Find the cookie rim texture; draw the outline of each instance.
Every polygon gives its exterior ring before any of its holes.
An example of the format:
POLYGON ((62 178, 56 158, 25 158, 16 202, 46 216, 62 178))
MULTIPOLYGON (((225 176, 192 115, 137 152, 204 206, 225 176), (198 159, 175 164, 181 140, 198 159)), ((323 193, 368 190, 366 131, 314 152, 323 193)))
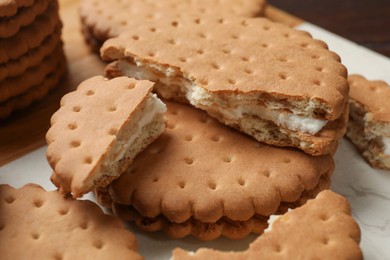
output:
POLYGON ((34 4, 35 0, 5 0, 1 2, 0 7, 0 17, 8 17, 17 14, 19 8, 23 8, 28 7, 34 4))
MULTIPOLYGON (((127 24, 131 22, 127 20, 128 15, 134 19, 147 21, 157 19, 168 14, 172 17, 180 16, 184 13, 195 13, 203 15, 212 15, 216 13, 220 14, 221 10, 225 11, 223 7, 209 6, 212 5, 211 1, 205 1, 199 0, 190 2, 187 6, 186 1, 177 2, 179 1, 165 0, 161 1, 157 4, 152 1, 131 1, 131 3, 118 1, 111 1, 108 5, 106 1, 86 0, 81 0, 79 7, 79 14, 83 30, 89 31, 85 34, 87 43, 92 43, 93 49, 98 50, 102 43, 108 39, 118 36, 121 31, 133 28, 127 24), (128 7, 127 5, 134 5, 128 7)), ((266 4, 266 0, 249 0, 241 1, 238 5, 235 1, 225 0, 225 5, 228 6, 232 4, 237 4, 228 11, 236 15, 251 17, 264 15, 266 4)), ((220 4, 218 0, 216 5, 220 4)))
MULTIPOLYGON (((52 181, 63 193, 72 193, 74 197, 79 197, 93 189, 94 185, 99 186, 106 185, 119 176, 112 176, 104 171, 107 160, 117 160, 110 157, 111 150, 117 145, 117 138, 126 131, 125 127, 133 120, 134 116, 142 112, 148 101, 152 99, 151 91, 154 83, 147 81, 141 81, 124 77, 109 80, 101 76, 96 76, 86 80, 80 84, 76 90, 65 95, 61 100, 61 107, 53 115, 51 119, 51 126, 46 135, 48 146, 46 154, 49 163, 53 170, 52 181), (107 178, 107 183, 99 183, 107 178), (98 137, 97 141, 92 139, 98 137)), ((150 137, 147 141, 151 142, 159 135, 150 137)), ((132 161, 124 162, 130 165, 132 161)))
POLYGON ((323 173, 334 171, 334 162, 331 155, 313 157, 298 150, 274 147, 259 143, 252 139, 221 124, 209 117, 202 111, 183 104, 166 102, 168 109, 166 116, 167 122, 167 130, 150 146, 137 156, 132 165, 122 176, 109 185, 109 191, 113 201, 121 204, 134 206, 141 215, 152 218, 163 214, 169 221, 180 223, 192 217, 203 222, 214 222, 224 216, 236 221, 244 221, 256 214, 261 215, 270 215, 276 211, 281 201, 292 202, 297 200, 305 190, 309 190, 315 187, 323 173), (253 164, 248 169, 248 160, 253 164), (204 199, 205 194, 209 194, 209 199, 204 199), (256 193, 262 189, 261 195, 256 193), (245 153, 245 158, 239 155, 245 153))
POLYGON ((248 250, 241 252, 223 252, 211 249, 203 248, 199 249, 195 252, 190 252, 177 248, 173 250, 173 259, 208 259, 299 259, 324 258, 335 259, 363 259, 363 255, 359 245, 361 235, 359 226, 351 215, 351 210, 348 201, 343 197, 331 191, 323 191, 316 198, 309 201, 303 206, 285 214, 275 221, 272 226, 272 230, 264 234, 251 243, 248 250))
POLYGON ((47 9, 49 5, 50 0, 35 0, 33 4, 28 7, 20 8, 17 13, 13 16, 9 17, 3 21, 0 22, 0 38, 7 38, 12 36, 16 34, 21 28, 30 24, 34 21, 36 17, 44 13, 47 9))
MULTIPOLYGON (((268 216, 255 215, 246 221, 234 221, 225 217, 220 219, 215 222, 204 222, 198 221, 192 218, 182 223, 175 223, 171 222, 161 215, 154 218, 148 218, 141 215, 131 206, 123 205, 119 204, 112 200, 107 189, 95 189, 95 195, 99 204, 112 210, 114 215, 125 221, 129 221, 134 222, 135 226, 142 231, 149 232, 153 232, 161 230, 173 239, 180 239, 190 235, 195 237, 201 240, 208 241, 216 239, 222 236, 235 240, 244 238, 251 233, 262 234, 269 224, 267 222, 268 216)), ((304 191, 298 201, 286 203, 282 202, 279 207, 276 213, 279 215, 288 211, 288 209, 295 208, 304 205, 310 199, 315 198, 318 193, 322 191, 330 188, 331 176, 331 172, 321 176, 320 181, 314 189, 308 191, 304 191)))
POLYGON ((266 93, 277 97, 309 101, 317 101, 326 108, 321 112, 326 112, 325 119, 332 121, 338 119, 343 112, 347 102, 348 94, 347 70, 340 62, 340 56, 330 51, 324 42, 313 39, 309 33, 296 30, 284 25, 272 22, 265 18, 214 17, 210 18, 195 16, 186 16, 179 19, 162 19, 158 22, 144 24, 105 42, 101 50, 101 55, 104 60, 109 61, 124 59, 128 59, 141 64, 150 64, 160 70, 156 72, 173 76, 183 76, 206 91, 222 94, 243 94, 266 93), (251 65, 252 73, 246 73, 238 69, 233 71, 226 65, 231 65, 233 61, 241 66, 251 65), (258 61, 250 56, 255 54, 263 60, 258 61), (234 74, 240 74, 238 78, 233 78, 234 74), (155 50, 157 38, 159 43, 155 50))
POLYGON ((52 72, 49 73, 39 84, 32 87, 24 93, 0 103, 0 120, 6 118, 13 113, 19 110, 21 110, 29 106, 34 102, 41 100, 46 97, 51 90, 56 88, 60 86, 61 79, 63 78, 67 71, 66 58, 63 53, 61 53, 59 62, 52 72))
POLYGON ((350 88, 350 101, 358 103, 363 106, 366 111, 370 114, 368 120, 380 122, 390 122, 390 105, 385 98, 390 98, 390 85, 386 82, 382 80, 368 80, 363 75, 353 74, 348 77, 350 88))
POLYGON ((18 189, 5 184, 0 185, 1 228, 0 244, 2 255, 5 259, 20 259, 28 255, 30 259, 41 259, 45 256, 49 258, 61 258, 65 256, 87 259, 106 259, 111 256, 117 259, 143 259, 137 252, 137 242, 134 234, 127 230, 123 222, 113 216, 106 214, 94 203, 90 201, 74 200, 56 191, 47 191, 37 184, 30 183, 18 189), (63 249, 68 245, 68 250, 63 249), (67 241, 64 246, 64 239, 67 241))
POLYGON ((20 76, 29 68, 37 66, 41 63, 43 59, 55 51, 55 48, 60 44, 61 40, 61 31, 63 25, 59 24, 51 35, 47 36, 43 41, 41 45, 27 52, 21 56, 17 59, 8 61, 7 63, 0 65, 0 82, 8 78, 13 77, 20 76))
POLYGON ((40 46, 45 39, 54 32, 57 26, 61 23, 58 12, 59 5, 57 1, 50 1, 47 11, 37 17, 34 22, 29 25, 24 27, 16 34, 6 39, 2 39, 0 47, 0 64, 3 64, 13 60, 16 60, 25 54, 29 51, 36 48, 40 46))
POLYGON ((43 82, 50 74, 54 72, 59 63, 63 62, 63 48, 62 43, 57 45, 55 50, 51 53, 46 56, 41 63, 34 67, 28 68, 22 76, 18 76, 7 78, 0 82, 0 102, 4 102, 10 99, 21 95, 36 86, 43 82))

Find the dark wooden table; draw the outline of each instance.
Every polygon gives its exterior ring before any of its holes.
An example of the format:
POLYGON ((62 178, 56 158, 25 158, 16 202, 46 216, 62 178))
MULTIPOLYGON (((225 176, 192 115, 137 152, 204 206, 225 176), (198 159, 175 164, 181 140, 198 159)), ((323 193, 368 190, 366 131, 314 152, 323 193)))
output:
POLYGON ((314 0, 268 0, 268 3, 300 18, 312 23, 364 46, 389 57, 390 57, 390 0, 322 0, 318 1, 314 0))

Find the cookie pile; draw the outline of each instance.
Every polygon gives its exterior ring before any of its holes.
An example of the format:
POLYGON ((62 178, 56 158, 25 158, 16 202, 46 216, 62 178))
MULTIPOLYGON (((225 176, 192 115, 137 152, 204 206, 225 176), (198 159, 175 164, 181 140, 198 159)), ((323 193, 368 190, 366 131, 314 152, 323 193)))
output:
POLYGON ((55 87, 65 72, 65 58, 62 50, 61 31, 62 25, 59 17, 58 10, 59 6, 57 1, 44 0, 9 0, 0 2, 0 119, 6 117, 14 111, 27 107, 34 101, 41 99, 46 96, 49 90, 55 87))
POLYGON ((338 141, 345 133, 348 114, 348 90, 347 73, 338 56, 329 50, 324 42, 313 39, 310 35, 270 21, 263 18, 243 18, 236 16, 213 16, 189 15, 178 18, 166 17, 154 22, 143 23, 105 42, 101 50, 102 59, 113 62, 107 66, 106 73, 108 77, 126 76, 155 82, 155 91, 164 99, 188 104, 168 103, 167 123, 168 127, 161 137, 138 156, 128 171, 107 187, 98 191, 101 202, 112 208, 115 214, 125 220, 134 221, 141 230, 150 231, 164 230, 171 237, 180 238, 190 234, 202 240, 211 240, 223 236, 235 239, 240 239, 252 232, 261 234, 270 215, 284 212, 287 208, 301 205, 324 189, 329 188, 334 166, 332 154, 336 151, 338 141))
MULTIPOLYGON (((101 51, 101 58, 110 62, 105 71, 108 78, 94 77, 80 84, 77 90, 64 96, 61 101, 61 107, 51 118, 51 127, 46 136, 48 145, 47 158, 53 170, 51 179, 60 191, 78 198, 93 189, 100 204, 112 209, 113 213, 123 220, 133 221, 140 230, 151 232, 162 230, 170 237, 177 239, 190 235, 205 241, 213 240, 223 236, 233 239, 241 239, 251 233, 262 234, 267 227, 270 215, 287 213, 274 225, 275 230, 259 238, 247 252, 235 256, 242 258, 259 256, 287 258, 292 256, 321 257, 361 258, 359 228, 351 217, 348 202, 332 192, 322 192, 330 187, 330 179, 335 167, 333 157, 339 140, 346 132, 348 113, 348 85, 346 69, 341 63, 338 55, 330 51, 324 42, 313 39, 310 34, 261 18, 252 18, 261 11, 252 7, 264 1, 244 0, 234 6, 232 1, 111 1, 82 0, 81 17, 85 36, 98 47, 106 38, 101 51), (303 206, 299 210, 288 213, 288 209, 303 206), (210 15, 205 10, 218 10, 210 15), (116 10, 124 15, 115 16, 116 10), (301 242, 307 240, 304 249, 301 242)), ((218 258, 221 253, 200 250, 197 254, 218 258)), ((188 253, 178 250, 175 254, 177 258, 188 257, 188 253)))
MULTIPOLYGON (((114 214, 127 221, 133 221, 143 231, 162 230, 174 239, 192 235, 203 240, 212 240, 222 236, 239 240, 252 232, 261 234, 266 227, 269 215, 285 213, 288 208, 300 206, 323 190, 329 188, 334 166, 333 156, 339 140, 345 134, 348 117, 348 91, 347 70, 341 63, 338 55, 330 51, 324 42, 314 39, 308 33, 299 31, 263 18, 253 18, 246 5, 240 5, 235 12, 223 11, 210 14, 197 12, 198 8, 181 9, 188 5, 206 5, 200 1, 183 1, 183 6, 176 1, 164 15, 155 12, 151 17, 151 10, 160 10, 168 1, 154 2, 120 1, 110 6, 103 2, 83 0, 81 6, 81 15, 85 34, 90 38, 108 39, 101 48, 101 59, 110 62, 105 71, 108 78, 127 77, 154 82, 154 90, 167 105, 168 110, 166 114, 167 128, 158 138, 136 157, 131 165, 122 173, 110 179, 112 184, 94 182, 99 202, 112 209, 114 214), (111 16, 113 9, 136 10, 130 22, 120 15, 111 16), (85 12, 96 9, 96 15, 85 12)), ((61 180, 60 168, 69 167, 64 156, 57 162, 52 160, 55 151, 65 154, 64 150, 54 147, 49 134, 48 157, 54 171, 54 183, 63 189, 68 181, 61 180)), ((86 181, 78 184, 87 189, 68 189, 76 198, 93 187, 86 181)), ((90 163, 103 170, 104 159, 95 158, 90 163)), ((72 170, 72 186, 82 177, 72 170)), ((71 153, 84 148, 62 146, 71 153)), ((103 129, 98 124, 91 121, 90 129, 103 129)), ((65 118, 65 125, 76 119, 75 115, 65 118)), ((227 1, 211 2, 211 4, 220 4, 222 10, 227 1)), ((91 131, 90 136, 96 135, 98 131, 91 131)), ((59 121, 57 114, 54 121, 59 121)))

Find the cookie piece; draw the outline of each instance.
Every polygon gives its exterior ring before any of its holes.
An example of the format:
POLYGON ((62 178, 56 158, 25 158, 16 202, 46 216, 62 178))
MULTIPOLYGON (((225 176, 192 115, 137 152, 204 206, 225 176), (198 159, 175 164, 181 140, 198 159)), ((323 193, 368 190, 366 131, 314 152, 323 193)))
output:
POLYGON ((15 15, 18 11, 19 7, 20 8, 28 7, 34 4, 35 0, 2 0, 0 3, 0 17, 3 17, 3 19, 7 19, 4 17, 7 17, 15 15))
POLYGON ((243 252, 223 252, 215 250, 202 248, 194 252, 188 252, 182 249, 174 249, 172 259, 181 259, 179 260, 191 259, 301 259, 364 259, 359 244, 361 235, 359 227, 355 221, 351 216, 351 210, 347 200, 343 197, 331 191, 323 191, 318 195, 316 199, 310 200, 306 205, 287 213, 276 220, 272 226, 272 230, 256 239, 249 247, 249 249, 243 252))
POLYGON ((13 36, 9 38, 4 39, 0 39, 0 64, 2 65, 12 60, 16 60, 29 51, 36 48, 41 45, 44 40, 50 35, 54 33, 60 22, 58 12, 58 1, 50 1, 48 9, 41 15, 36 18, 33 23, 29 25, 22 28, 18 33, 13 36))
POLYGON ((112 216, 104 214, 98 206, 90 201, 77 201, 63 195, 56 191, 47 192, 40 186, 33 184, 26 185, 19 189, 15 189, 3 183, 0 187, 0 248, 3 259, 102 259, 143 259, 137 252, 137 243, 134 235, 126 229, 122 222, 112 216))
POLYGON ((173 17, 179 17, 184 14, 187 15, 192 13, 204 16, 214 16, 215 14, 236 15, 250 17, 256 16, 264 14, 266 0, 204 0, 186 1, 168 0, 152 1, 136 0, 127 1, 115 0, 109 1, 89 0, 82 0, 80 3, 80 14, 84 35, 88 35, 86 38, 88 43, 93 43, 93 47, 96 49, 95 43, 99 46, 106 40, 117 36, 122 32, 126 30, 132 29, 142 23, 148 22, 153 20, 157 21, 166 16, 173 17))
POLYGON ((182 224, 191 219, 205 223, 215 223, 222 219, 239 222, 245 222, 257 215, 266 217, 276 212, 282 202, 296 202, 306 192, 315 188, 323 175, 331 175, 334 169, 333 158, 329 155, 313 157, 297 150, 269 146, 258 142, 216 121, 203 112, 190 106, 176 103, 167 103, 168 108, 167 119, 167 130, 152 144, 139 155, 127 171, 119 178, 109 185, 108 192, 113 202, 133 208, 145 219, 164 218, 170 222, 182 224))
POLYGON ((367 79, 360 75, 349 75, 350 93, 349 105, 350 109, 348 126, 346 135, 357 148, 365 159, 372 167, 377 168, 390 170, 390 86, 386 82, 377 80, 373 81, 367 79))
MULTIPOLYGON (((125 221, 133 221, 137 227, 142 231, 151 232, 162 230, 171 238, 178 239, 191 235, 201 240, 207 241, 216 239, 222 236, 232 239, 241 239, 252 233, 261 234, 268 226, 267 220, 268 216, 255 215, 246 221, 236 221, 223 217, 215 222, 203 222, 193 218, 181 223, 170 222, 168 219, 161 215, 154 218, 150 218, 143 216, 135 209, 131 206, 115 203, 111 198, 106 188, 105 190, 96 190, 97 197, 100 204, 112 209, 115 215, 125 221)), ((284 213, 290 208, 294 208, 303 205, 306 201, 315 197, 319 192, 330 188, 330 175, 326 174, 321 176, 319 183, 314 189, 308 191, 304 191, 301 196, 297 201, 287 203, 283 201, 276 212, 278 214, 284 213)))
POLYGON ((64 75, 66 71, 66 60, 63 54, 61 52, 59 61, 57 65, 54 70, 45 77, 43 81, 37 85, 32 87, 24 93, 18 96, 11 98, 6 101, 0 103, 0 119, 4 119, 10 115, 15 111, 23 109, 29 106, 34 102, 43 99, 48 94, 51 89, 56 88, 59 84, 61 79, 64 75))
POLYGON ((32 23, 36 17, 46 11, 50 0, 36 0, 33 5, 29 7, 21 8, 19 10, 15 15, 11 17, 7 17, 7 19, 0 19, 0 38, 6 38, 10 37, 14 35, 19 31, 21 27, 26 26, 32 23))
POLYGON ((117 78, 109 81, 101 76, 97 76, 89 79, 80 84, 77 90, 64 96, 61 101, 61 107, 51 118, 51 127, 47 133, 46 138, 48 144, 47 153, 47 158, 53 170, 52 182, 65 193, 71 192, 74 197, 80 197, 91 190, 95 186, 105 186, 118 177, 132 162, 135 156, 158 137, 165 129, 165 123, 163 117, 166 107, 156 95, 151 93, 153 83, 148 81, 140 81, 124 77, 117 78))
POLYGON ((207 111, 209 115, 224 123, 252 136, 259 141, 278 146, 291 146, 296 147, 312 155, 329 154, 346 131, 348 87, 346 68, 340 63, 339 56, 328 50, 325 43, 314 39, 307 33, 298 31, 281 24, 274 23, 265 18, 211 17, 188 16, 177 19, 162 19, 157 22, 145 23, 104 43, 101 54, 105 61, 118 61, 107 69, 109 76, 125 75, 157 82, 156 90, 163 98, 189 102, 196 107, 207 111))
POLYGON ((43 40, 42 44, 36 48, 29 51, 17 59, 8 61, 7 63, 0 65, 0 82, 7 78, 11 77, 15 77, 22 74, 29 68, 37 66, 41 63, 44 58, 48 56, 55 51, 55 49, 61 42, 61 29, 63 25, 59 24, 53 33, 43 40))
POLYGON ((59 44, 54 52, 49 54, 38 66, 30 68, 22 74, 18 76, 14 77, 8 78, 0 82, 0 102, 5 102, 11 98, 15 97, 24 93, 33 87, 43 82, 45 78, 55 70, 59 63, 63 61, 63 55, 62 44, 59 44))

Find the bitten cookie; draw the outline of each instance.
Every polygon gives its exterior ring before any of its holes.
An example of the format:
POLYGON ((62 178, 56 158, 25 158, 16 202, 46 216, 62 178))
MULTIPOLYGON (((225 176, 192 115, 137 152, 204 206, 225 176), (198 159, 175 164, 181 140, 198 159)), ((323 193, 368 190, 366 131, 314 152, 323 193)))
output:
POLYGON ((190 234, 202 240, 211 240, 223 235, 233 239, 240 239, 252 232, 261 233, 266 226, 267 217, 282 209, 285 203, 297 203, 300 199, 315 195, 321 190, 329 187, 329 177, 334 169, 333 157, 329 155, 313 157, 297 150, 275 147, 260 143, 216 121, 203 112, 190 106, 176 103, 167 103, 168 108, 167 119, 167 130, 151 145, 138 155, 128 170, 99 194, 100 200, 107 206, 112 207, 116 215, 126 220, 134 220, 139 228, 146 231, 154 231, 162 229, 172 238, 181 238, 190 234))
POLYGON ((0 185, 0 250, 2 259, 143 259, 137 252, 137 243, 134 235, 125 229, 124 225, 117 219, 109 215, 104 214, 97 205, 89 201, 77 201, 63 195, 57 191, 48 192, 36 184, 29 184, 19 189, 15 189, 7 185, 0 185))
POLYGON ((236 15, 250 17, 256 16, 264 14, 266 0, 202 0, 188 1, 166 0, 153 1, 137 0, 126 1, 116 0, 107 1, 91 0, 82 0, 80 3, 80 14, 83 33, 87 42, 91 45, 94 50, 98 51, 103 42, 110 38, 118 36, 121 32, 138 27, 140 23, 148 22, 153 20, 157 21, 166 16, 173 17, 178 17, 192 13, 198 14, 203 16, 219 14, 220 15, 236 15))
POLYGON ((161 19, 157 22, 143 23, 133 29, 105 42, 100 53, 105 61, 117 61, 107 67, 107 76, 125 75, 141 79, 146 79, 156 82, 156 90, 163 98, 186 102, 206 111, 211 116, 226 124, 252 136, 259 141, 273 145, 296 147, 312 155, 328 154, 335 148, 339 139, 344 135, 348 117, 347 110, 348 86, 346 69, 340 62, 339 56, 329 50, 324 42, 313 39, 308 33, 295 30, 284 25, 275 23, 263 18, 215 17, 188 16, 175 19, 161 19))
POLYGON ((147 81, 139 81, 125 77, 108 80, 100 76, 96 76, 87 80, 80 84, 77 90, 64 96, 61 101, 61 108, 51 117, 51 127, 47 133, 46 138, 48 144, 47 153, 47 158, 53 170, 52 182, 65 193, 71 192, 74 197, 79 197, 90 191, 96 186, 105 186, 118 177, 132 162, 135 156, 160 135, 165 129, 165 123, 163 117, 166 107, 151 91, 154 83, 147 81))
POLYGON ((349 121, 346 135, 357 148, 365 159, 372 167, 390 170, 390 87, 385 81, 371 81, 359 75, 349 75, 350 91, 349 107, 350 105, 349 121))
POLYGON ((188 252, 182 249, 174 249, 172 260, 202 259, 270 259, 364 259, 359 244, 361 235, 359 227, 355 221, 351 216, 351 209, 346 199, 339 195, 330 191, 323 191, 318 195, 316 199, 311 200, 305 205, 299 208, 289 212, 282 216, 273 223, 272 230, 256 239, 249 247, 249 249, 243 252, 223 252, 204 248, 200 249, 195 252, 188 252))

